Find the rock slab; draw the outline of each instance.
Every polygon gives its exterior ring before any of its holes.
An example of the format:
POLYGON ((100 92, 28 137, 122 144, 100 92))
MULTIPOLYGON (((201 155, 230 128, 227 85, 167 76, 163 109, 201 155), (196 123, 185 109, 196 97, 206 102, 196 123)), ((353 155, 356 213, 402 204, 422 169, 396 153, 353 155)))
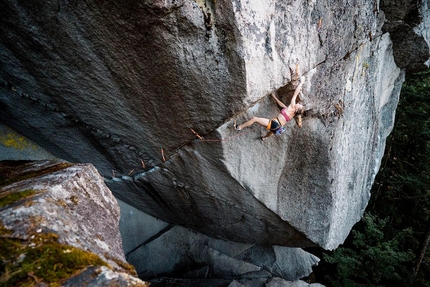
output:
MULTIPOLYGON (((65 247, 63 253, 70 253, 77 249, 97 255, 106 265, 83 270, 75 270, 80 274, 66 282, 66 286, 83 286, 75 282, 82 280, 88 282, 88 286, 106 286, 111 283, 120 286, 148 286, 148 284, 133 276, 134 268, 126 262, 122 248, 122 243, 119 231, 119 208, 114 197, 101 178, 94 166, 87 164, 71 164, 67 162, 51 161, 0 161, 1 176, 0 189, 0 218, 3 240, 12 239, 19 239, 24 249, 28 243, 30 248, 39 248, 46 244, 58 244, 65 247)), ((36 272, 37 266, 43 266, 49 270, 61 270, 63 265, 69 264, 64 261, 58 262, 53 266, 44 266, 49 263, 40 262, 45 254, 42 254, 40 258, 36 258, 32 265, 33 269, 27 271, 37 282, 36 272)), ((17 264, 25 259, 28 255, 24 253, 15 258, 17 264)))

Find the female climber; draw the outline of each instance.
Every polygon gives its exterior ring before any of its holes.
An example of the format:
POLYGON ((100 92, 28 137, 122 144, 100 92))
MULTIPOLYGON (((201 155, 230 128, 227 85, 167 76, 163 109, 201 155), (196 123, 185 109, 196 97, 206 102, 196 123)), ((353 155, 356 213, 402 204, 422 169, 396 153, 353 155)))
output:
MULTIPOLYGON (((297 97, 301 90, 303 84, 302 80, 296 88, 293 96, 289 105, 287 106, 275 97, 273 91, 271 95, 273 98, 281 108, 281 110, 277 117, 270 120, 266 118, 254 117, 242 124, 237 126, 235 124, 235 129, 239 131, 256 123, 266 128, 270 131, 266 135, 261 137, 261 141, 266 139, 274 134, 279 134, 284 130, 283 126, 291 119, 297 115, 301 115, 304 111, 303 105, 296 103, 297 97)), ((301 127, 301 123, 299 123, 299 127, 301 127)))

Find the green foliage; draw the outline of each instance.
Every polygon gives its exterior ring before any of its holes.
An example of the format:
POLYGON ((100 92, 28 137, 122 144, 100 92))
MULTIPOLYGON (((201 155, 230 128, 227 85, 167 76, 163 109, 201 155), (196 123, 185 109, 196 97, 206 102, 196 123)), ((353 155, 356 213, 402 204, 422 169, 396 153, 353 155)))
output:
POLYGON ((330 254, 326 252, 323 259, 328 263, 334 265, 336 272, 327 276, 332 286, 383 286, 389 281, 392 287, 399 283, 407 285, 408 274, 409 270, 405 269, 405 262, 413 258, 413 254, 402 250, 401 246, 410 239, 412 233, 410 229, 406 229, 394 234, 391 233, 387 227, 388 219, 381 219, 366 213, 360 225, 355 228, 352 232, 351 242, 345 247, 340 247, 335 251, 330 254))
POLYGON ((5 195, 0 195, 0 208, 4 207, 22 199, 26 198, 33 195, 36 191, 32 190, 23 190, 25 191, 21 191, 12 193, 5 195))
POLYGON ((42 234, 33 234, 30 240, 23 240, 19 238, 12 237, 12 232, 0 225, 0 258, 2 263, 0 265, 0 286, 37 286, 42 282, 51 286, 60 286, 63 279, 67 278, 86 267, 91 265, 95 266, 108 265, 95 254, 70 246, 58 243, 56 234, 52 233, 42 234))
POLYGON ((41 176, 70 167, 73 164, 66 162, 60 162, 54 165, 44 168, 36 170, 29 169, 27 170, 28 161, 0 161, 0 187, 8 185, 21 181, 41 176))

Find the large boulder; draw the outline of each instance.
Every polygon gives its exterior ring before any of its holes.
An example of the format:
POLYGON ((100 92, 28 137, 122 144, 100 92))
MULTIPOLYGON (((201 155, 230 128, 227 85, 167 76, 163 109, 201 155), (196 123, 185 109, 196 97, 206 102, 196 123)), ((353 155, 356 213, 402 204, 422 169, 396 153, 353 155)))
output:
POLYGON ((2 267, 6 272, 1 282, 9 286, 17 286, 23 284, 33 284, 39 286, 46 284, 63 284, 65 286, 89 286, 146 286, 150 285, 135 277, 137 271, 125 261, 119 229, 119 208, 113 196, 94 167, 89 164, 74 165, 67 162, 57 161, 0 161, 0 227, 2 267))
POLYGON ((0 10, 0 60, 1 64, 0 121, 28 137, 56 156, 74 162, 91 162, 96 166, 118 198, 158 218, 194 229, 217 238, 255 244, 293 246, 320 246, 331 250, 343 242, 355 222, 359 220, 369 199, 369 191, 379 167, 387 136, 391 130, 404 72, 395 65, 391 38, 382 29, 385 18, 373 1, 219 1, 145 1, 141 2, 89 1, 78 3, 52 1, 24 2, 6 1, 0 10), (296 67, 305 82, 302 100, 307 107, 302 130, 290 122, 285 133, 262 143, 257 139, 263 131, 257 126, 238 134, 231 127, 235 121, 242 122, 254 115, 272 117, 278 112, 275 104, 267 95, 274 91, 287 102, 295 85, 296 67))

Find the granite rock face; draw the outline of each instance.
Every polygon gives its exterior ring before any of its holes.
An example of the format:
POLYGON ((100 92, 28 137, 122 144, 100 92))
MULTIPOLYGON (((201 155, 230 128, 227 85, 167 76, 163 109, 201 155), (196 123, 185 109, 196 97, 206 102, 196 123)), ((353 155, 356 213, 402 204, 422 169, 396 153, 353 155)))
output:
POLYGON ((264 282, 270 281, 274 278, 293 281, 308 276, 312 271, 312 267, 318 263, 319 259, 313 255, 298 248, 292 248, 280 246, 261 246, 253 244, 236 243, 218 239, 214 239, 179 226, 175 226, 154 218, 119 200, 121 212, 120 228, 123 240, 124 251, 127 261, 134 265, 140 277, 155 284, 162 280, 156 277, 184 278, 189 281, 189 285, 183 286, 195 286, 196 282, 206 279, 204 286, 209 286, 211 282, 227 282, 224 287, 235 280, 245 281, 253 281, 255 286, 259 286, 264 282))
POLYGON ((150 284, 130 275, 130 274, 122 272, 116 272, 104 266, 90 266, 80 274, 76 275, 65 281, 62 285, 64 287, 80 287, 84 286, 91 287, 107 286, 126 287, 146 287, 150 286, 150 284))
MULTIPOLYGON (((4 2, 0 11, 0 60, 1 64, 0 121, 34 141, 56 156, 70 161, 93 163, 103 176, 111 179, 108 184, 118 198, 164 221, 188 227, 219 239, 226 239, 243 243, 300 247, 318 245, 327 249, 334 249, 345 239, 354 223, 359 220, 369 199, 369 191, 379 167, 387 136, 391 130, 406 63, 399 68, 393 56, 396 44, 382 28, 386 19, 378 1, 205 1, 200 0, 123 2, 107 1, 87 1, 80 3, 53 1, 23 3, 9 0, 4 2), (263 143, 258 139, 264 129, 255 126, 237 134, 231 127, 235 121, 242 122, 253 116, 274 117, 278 110, 268 95, 274 91, 286 103, 296 83, 294 76, 296 69, 305 82, 301 98, 307 109, 301 130, 289 121, 286 132, 263 143)), ((415 67, 429 60, 419 56, 421 63, 411 58, 415 67)))
POLYGON ((381 8, 385 13, 387 20, 384 25, 383 30, 389 32, 393 41, 393 50, 396 63, 399 67, 411 72, 414 72, 429 68, 430 64, 429 58, 430 56, 430 0, 381 0, 381 8))
MULTIPOLYGON (((148 286, 148 284, 131 275, 135 270, 125 260, 119 229, 119 208, 115 199, 94 167, 88 164, 81 164, 73 165, 67 162, 51 161, 1 161, 0 166, 1 181, 0 186, 0 216, 2 243, 3 250, 12 246, 6 244, 5 240, 17 240, 21 243, 22 255, 13 258, 16 265, 27 260, 31 255, 29 251, 25 252, 27 246, 36 250, 46 244, 50 246, 65 246, 63 253, 70 253, 76 249, 95 254, 110 267, 100 266, 82 270, 77 269, 74 277, 67 280, 66 286, 84 286, 76 282, 87 282, 87 286, 105 286, 116 283, 120 286, 148 286)), ((48 259, 44 259, 49 250, 53 253, 54 247, 48 247, 46 251, 34 259, 33 268, 29 270, 24 268, 37 283, 37 268, 47 268, 51 273, 65 268, 69 261, 63 260, 52 265, 48 259)), ((13 272, 9 269, 11 278, 21 271, 13 272)), ((47 283, 42 280, 40 284, 47 283)), ((80 264, 76 261, 76 267, 80 264)))

